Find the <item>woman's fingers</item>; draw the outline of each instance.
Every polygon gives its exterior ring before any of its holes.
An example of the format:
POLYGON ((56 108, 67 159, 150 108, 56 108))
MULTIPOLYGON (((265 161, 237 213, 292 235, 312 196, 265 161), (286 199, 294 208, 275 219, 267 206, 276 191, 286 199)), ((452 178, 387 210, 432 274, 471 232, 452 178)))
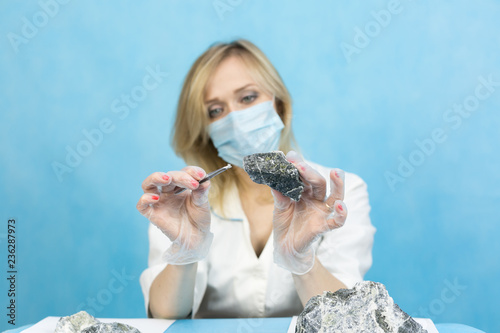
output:
POLYGON ((171 177, 171 181, 167 185, 162 187, 162 192, 167 193, 176 191, 179 188, 184 188, 192 190, 198 188, 199 184, 197 180, 188 173, 184 171, 169 171, 167 174, 171 177))
POLYGON ((169 184, 172 180, 170 175, 167 174, 169 173, 159 172, 155 172, 149 176, 143 181, 142 186, 144 193, 155 193, 159 194, 158 186, 159 187, 164 186, 169 184))
POLYGON ((198 185, 200 186, 198 188, 192 191, 192 200, 193 204, 199 207, 200 206, 205 205, 208 201, 208 192, 210 185, 210 181, 207 181, 198 185))
POLYGON ((347 216, 347 208, 344 202, 340 200, 336 200, 331 206, 329 205, 331 207, 332 211, 327 218, 327 223, 329 230, 335 229, 340 227, 343 226, 346 220, 347 216))
POLYGON ((194 166, 188 166, 179 171, 172 171, 168 173, 172 175, 172 182, 163 189, 163 192, 167 192, 176 191, 180 188, 185 188, 189 190, 196 190, 199 186, 199 181, 206 176, 206 172, 202 168, 194 166))
POLYGON ((189 166, 184 168, 180 171, 158 172, 152 174, 144 180, 142 186, 144 193, 159 193, 160 189, 163 193, 173 191, 174 189, 183 188, 194 190, 199 187, 199 181, 206 176, 205 171, 201 168, 194 166, 189 166))
POLYGON ((200 206, 204 204, 208 201, 208 189, 210 186, 210 182, 208 181, 200 185, 198 182, 206 176, 206 172, 202 168, 194 166, 187 166, 180 171, 158 172, 152 174, 145 179, 142 185, 143 190, 145 193, 140 199, 136 207, 141 214, 149 218, 154 210, 153 204, 157 203, 160 199, 162 193, 173 192, 180 188, 184 188, 192 190, 192 200, 195 205, 200 206))
POLYGON ((136 206, 137 209, 141 214, 149 219, 149 218, 151 214, 151 210, 153 210, 152 204, 154 204, 158 202, 160 198, 159 194, 150 193, 146 193, 141 196, 136 206))
POLYGON ((185 166, 181 171, 185 172, 192 176, 195 180, 199 180, 198 181, 202 179, 206 176, 206 172, 201 168, 196 166, 185 166))
POLYGON ((302 157, 294 151, 290 151, 286 156, 287 160, 294 164, 298 168, 300 175, 303 180, 305 184, 305 193, 310 188, 312 198, 318 200, 323 201, 325 197, 326 193, 326 182, 319 172, 314 169, 302 159, 302 157))
POLYGON ((273 195, 274 201, 274 205, 275 209, 281 210, 285 210, 286 209, 290 206, 291 202, 291 200, 290 198, 285 196, 278 191, 271 189, 271 194, 273 195))
POLYGON ((299 162, 304 162, 303 158, 296 152, 292 150, 286 154, 286 159, 290 162, 294 164, 301 163, 299 162))
POLYGON ((326 203, 331 206, 333 205, 335 201, 340 200, 344 200, 345 182, 345 172, 340 169, 334 169, 330 171, 330 194, 326 200, 326 203))
POLYGON ((275 233, 279 233, 284 232, 289 228, 294 212, 289 209, 292 204, 292 199, 285 196, 278 191, 271 189, 271 192, 274 198, 273 224, 273 229, 275 233))

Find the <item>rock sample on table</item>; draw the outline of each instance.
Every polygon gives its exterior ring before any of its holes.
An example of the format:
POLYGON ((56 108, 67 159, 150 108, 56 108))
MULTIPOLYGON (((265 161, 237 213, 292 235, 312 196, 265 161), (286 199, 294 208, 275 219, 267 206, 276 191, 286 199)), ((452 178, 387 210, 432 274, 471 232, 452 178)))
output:
POLYGON ((377 333, 381 332, 408 333, 428 333, 425 329, 411 317, 403 311, 398 306, 389 295, 383 284, 369 281, 358 282, 352 289, 341 289, 335 292, 325 292, 321 295, 314 296, 307 303, 303 311, 298 318, 295 333, 305 333, 364 332, 377 333))
POLYGON ((284 153, 280 151, 274 151, 276 152, 262 153, 258 153, 250 155, 244 157, 243 162, 244 169, 253 181, 259 184, 264 184, 278 191, 284 195, 298 202, 304 188, 304 184, 299 177, 299 171, 293 164, 286 160, 284 153))
POLYGON ((85 311, 82 311, 70 316, 60 318, 56 326, 54 333, 141 333, 139 330, 131 326, 124 324, 115 322, 111 323, 103 323, 96 319, 85 311))
POLYGON ((132 326, 121 323, 116 322, 110 323, 104 323, 100 322, 81 331, 81 333, 140 333, 140 331, 132 326))
POLYGON ((70 316, 60 318, 57 324, 54 333, 80 333, 84 329, 93 325, 99 323, 99 321, 85 311, 81 311, 77 313, 70 316))

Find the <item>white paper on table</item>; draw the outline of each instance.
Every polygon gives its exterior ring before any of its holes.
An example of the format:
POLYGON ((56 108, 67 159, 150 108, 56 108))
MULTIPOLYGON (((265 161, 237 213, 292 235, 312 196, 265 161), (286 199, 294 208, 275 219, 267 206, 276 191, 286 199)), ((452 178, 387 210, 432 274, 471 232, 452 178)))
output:
MULTIPOLYGON (((169 326, 173 324, 175 320, 157 319, 135 318, 95 318, 104 323, 108 323, 117 322, 126 324, 132 326, 136 328, 142 332, 155 333, 163 333, 169 326)), ((34 325, 21 332, 23 333, 53 333, 56 327, 57 323, 61 317, 47 317, 34 325)))
MULTIPOLYGON (((412 318, 430 333, 439 333, 431 319, 427 318, 412 318)), ((298 316, 294 316, 291 322, 287 333, 295 333, 295 328, 298 316)))

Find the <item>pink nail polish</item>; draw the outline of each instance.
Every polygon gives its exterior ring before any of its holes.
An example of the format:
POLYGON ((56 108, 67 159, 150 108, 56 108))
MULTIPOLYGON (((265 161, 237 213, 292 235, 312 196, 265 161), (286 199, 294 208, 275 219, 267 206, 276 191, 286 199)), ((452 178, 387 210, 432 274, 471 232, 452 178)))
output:
POLYGON ((198 182, 193 180, 192 182, 191 180, 191 183, 193 187, 196 187, 200 184, 198 182))
POLYGON ((152 198, 154 200, 159 200, 159 196, 153 195, 152 198))
POLYGON ((340 204, 336 207, 341 211, 343 211, 344 210, 341 204, 340 204))
POLYGON ((163 175, 162 178, 163 180, 168 181, 169 180, 169 176, 167 175, 163 175))
POLYGON ((334 171, 336 177, 339 178, 340 178, 340 177, 337 172, 338 171, 334 171))

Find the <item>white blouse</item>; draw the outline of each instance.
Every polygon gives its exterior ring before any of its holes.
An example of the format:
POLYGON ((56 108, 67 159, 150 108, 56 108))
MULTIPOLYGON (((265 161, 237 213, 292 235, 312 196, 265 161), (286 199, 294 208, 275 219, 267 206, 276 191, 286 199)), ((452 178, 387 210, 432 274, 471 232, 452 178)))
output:
MULTIPOLYGON (((260 256, 256 256, 250 238, 249 224, 241 205, 236 186, 228 196, 226 215, 230 218, 224 218, 211 211, 211 230, 214 234, 214 239, 207 257, 199 262, 195 283, 192 318, 257 317, 284 317, 298 315, 303 309, 290 272, 273 263, 273 235, 270 236, 260 256)), ((357 282, 362 281, 365 274, 372 264, 372 249, 375 230, 370 221, 369 213, 370 209, 366 184, 359 176, 345 172, 345 203, 349 213, 344 226, 324 234, 313 245, 316 249, 316 256, 325 268, 350 289, 357 282)), ((150 249, 148 267, 141 275, 140 281, 145 300, 146 314, 149 306, 149 291, 153 281, 166 265, 161 258, 171 242, 158 228, 151 224, 149 228, 150 249)), ((313 163, 307 162, 326 178, 329 193, 329 169, 313 163)))

